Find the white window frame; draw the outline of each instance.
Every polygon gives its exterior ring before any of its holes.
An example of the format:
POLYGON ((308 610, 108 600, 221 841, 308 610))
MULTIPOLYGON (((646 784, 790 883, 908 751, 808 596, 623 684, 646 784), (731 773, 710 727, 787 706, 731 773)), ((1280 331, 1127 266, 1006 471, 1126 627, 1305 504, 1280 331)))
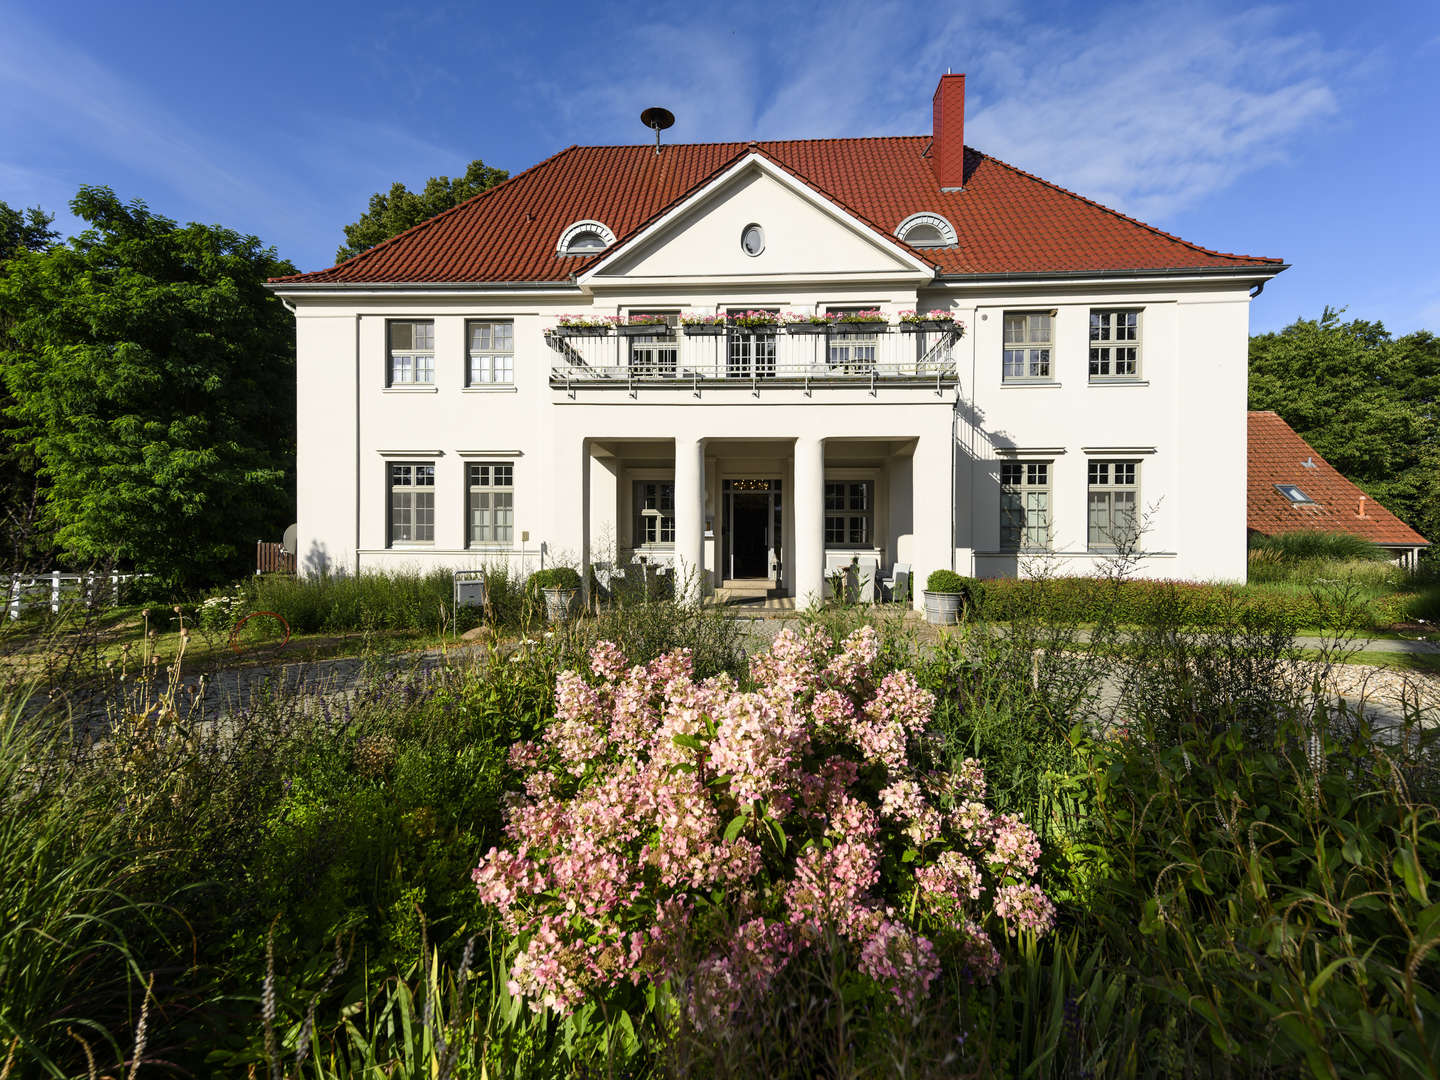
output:
MULTIPOLYGON (((846 374, 869 374, 874 371, 878 357, 879 333, 850 332, 827 338, 827 365, 829 370, 842 372, 846 374)), ((826 307, 826 314, 836 316, 863 310, 873 310, 873 305, 869 307, 826 307)))
POLYGON ((1001 460, 1000 465, 1000 550, 1009 551, 1050 550, 1053 540, 1053 460, 1001 460))
MULTIPOLYGON (((726 377, 735 379, 774 378, 777 373, 778 351, 778 327, 772 326, 761 332, 745 327, 728 327, 726 334, 726 377)), ((726 310, 746 310, 769 311, 779 315, 779 307, 742 308, 726 310)))
POLYGON ((633 481, 633 513, 635 528, 632 547, 636 550, 673 550, 675 542, 675 507, 673 479, 656 478, 650 479, 638 478, 633 481), (656 490, 653 505, 648 505, 651 496, 646 487, 652 487, 656 490))
POLYGON ((430 546, 434 544, 435 515, 435 463, 431 461, 387 461, 386 466, 386 487, 387 537, 389 546, 430 546), (409 532, 408 536, 399 535, 402 531, 409 532), (400 519, 402 511, 405 517, 403 524, 400 519))
POLYGON ((591 219, 574 222, 563 231, 557 242, 556 251, 559 256, 591 256, 606 250, 615 243, 615 235, 604 223, 591 219), (593 233, 600 239, 600 245, 579 248, 575 246, 580 237, 593 233))
POLYGON ((514 321, 506 319, 474 319, 466 322, 467 361, 466 372, 466 388, 479 388, 514 385, 514 321))
POLYGON ((1055 381, 1054 347, 1056 312, 1052 310, 1007 310, 1002 313, 1002 383, 1049 383, 1055 381), (1023 336, 1011 339, 1012 320, 1022 320, 1023 336), (1044 318, 1046 332, 1044 336, 1037 334, 1036 318, 1044 318), (1012 373, 1011 368, 1018 364, 1021 370, 1012 373))
POLYGON ((629 371, 635 376, 649 378, 675 378, 678 372, 679 340, 677 333, 680 315, 678 311, 636 310, 629 315, 663 315, 669 330, 669 334, 639 335, 627 338, 629 371))
POLYGON ((1143 309, 1133 308, 1091 308, 1089 315, 1089 379, 1093 382, 1118 382, 1139 380, 1141 376, 1143 309))
POLYGON ((1129 501, 1129 527, 1135 541, 1139 539, 1141 462, 1131 459, 1090 459, 1087 465, 1087 543, 1089 551, 1110 552, 1118 550, 1117 503, 1129 501), (1097 500, 1103 506, 1104 526, 1097 525, 1096 514, 1097 500))
POLYGON ((433 319, 397 319, 386 321, 386 344, 387 358, 386 385, 390 387, 413 386, 433 386, 435 381, 434 341, 435 323, 433 319), (402 327, 409 327, 410 336, 409 345, 396 345, 396 331, 402 327), (424 344, 417 345, 417 330, 423 329, 424 333, 418 337, 424 344))
POLYGON ((466 494, 466 524, 467 546, 474 548, 511 548, 514 540, 514 462, 480 460, 465 462, 466 494), (483 510, 488 513, 488 522, 477 526, 477 514, 483 510))
POLYGON ((875 548, 875 481, 871 479, 857 479, 827 476, 822 488, 824 548, 829 549, 846 549, 865 550, 875 548))

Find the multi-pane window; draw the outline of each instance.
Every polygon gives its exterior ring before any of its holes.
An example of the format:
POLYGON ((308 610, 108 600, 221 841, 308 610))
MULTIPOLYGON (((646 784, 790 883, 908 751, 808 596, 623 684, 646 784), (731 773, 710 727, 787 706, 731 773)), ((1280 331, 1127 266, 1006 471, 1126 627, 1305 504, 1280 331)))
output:
POLYGON ((472 545, 507 544, 512 543, 514 514, 513 499, 514 486, 513 465, 508 463, 469 463, 467 473, 469 528, 469 541, 472 545))
POLYGON ((392 386, 417 385, 429 385, 434 383, 434 320, 420 321, 392 321, 389 326, 388 384, 392 386))
POLYGON ((770 378, 776 375, 776 335, 774 326, 757 330, 741 327, 731 327, 727 333, 728 343, 726 375, 731 378, 770 378))
POLYGON ((434 505, 435 487, 434 468, 432 464, 392 463, 389 468, 390 543, 434 543, 434 505))
POLYGON ((636 537, 635 546, 673 545, 675 539, 674 484, 668 481, 637 481, 635 485, 636 537))
POLYGON ((673 377, 677 374, 678 348, 675 332, 679 319, 678 312, 633 312, 639 314, 664 317, 665 326, 657 326, 655 335, 646 334, 629 338, 631 372, 638 377, 673 377))
MULTIPOLYGON (((858 333, 848 332, 842 335, 830 337, 828 341, 828 365, 831 370, 851 374, 869 374, 875 367, 878 335, 874 333, 858 333)), ((829 308, 826 313, 837 316, 859 309, 829 308)))
POLYGON ((1137 510, 1138 500, 1138 463, 1121 461, 1090 461, 1088 469, 1088 545, 1091 550, 1131 549, 1139 538, 1137 510))
POLYGON ((514 346, 513 323, 509 321, 476 321, 468 324, 468 350, 467 385, 473 387, 514 384, 514 346))
POLYGON ((873 507, 871 483, 867 481, 827 481, 824 486, 824 524, 826 546, 871 546, 873 507))
POLYGON ((1025 312, 1004 314, 1003 381, 1048 380, 1052 378, 1051 358, 1053 346, 1053 321, 1050 312, 1025 312))
POLYGON ((1048 549, 1051 539, 1051 515, 1050 462, 1010 462, 1000 464, 1001 500, 1001 521, 1000 542, 1003 550, 1048 549))
POLYGON ((1089 374, 1091 379, 1120 378, 1136 378, 1139 374, 1140 339, 1140 312, 1136 310, 1091 310, 1090 315, 1089 374))

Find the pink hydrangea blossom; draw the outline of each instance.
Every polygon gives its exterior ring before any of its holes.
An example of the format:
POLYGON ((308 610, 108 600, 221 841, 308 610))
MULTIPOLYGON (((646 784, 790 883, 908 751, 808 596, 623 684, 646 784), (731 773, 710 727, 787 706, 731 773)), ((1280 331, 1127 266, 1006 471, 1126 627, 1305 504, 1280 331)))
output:
POLYGON ((850 943, 859 973, 909 1008, 922 998, 940 970, 940 937, 972 980, 991 979, 1003 962, 985 924, 1004 924, 1001 934, 1046 933, 1054 926, 1055 908, 1034 883, 1040 846, 1028 824, 986 807, 984 768, 971 758, 949 773, 930 772, 933 698, 908 671, 879 672, 880 639, 867 627, 835 646, 822 630, 784 628, 751 663, 752 689, 742 690, 728 675, 696 681, 690 654, 679 651, 636 666, 613 643, 599 643, 589 654, 589 673, 565 672, 557 678, 555 715, 537 741, 516 744, 509 755, 523 788, 505 797, 505 846, 491 849, 472 874, 481 900, 499 911, 503 927, 518 939, 506 985, 535 1009, 566 1013, 612 985, 674 979, 685 989, 687 1015, 701 1027, 717 1027, 766 990, 794 956, 839 937, 850 943))

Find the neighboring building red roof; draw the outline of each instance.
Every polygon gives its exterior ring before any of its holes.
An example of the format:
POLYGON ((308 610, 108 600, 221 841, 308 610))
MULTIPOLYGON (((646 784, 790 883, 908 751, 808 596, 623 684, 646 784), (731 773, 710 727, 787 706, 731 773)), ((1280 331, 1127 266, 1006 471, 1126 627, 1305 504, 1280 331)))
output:
POLYGON ((1214 252, 1174 237, 967 147, 964 190, 941 191, 926 155, 928 136, 669 145, 658 156, 651 146, 570 147, 509 180, 333 268, 274 280, 303 283, 559 282, 586 269, 600 257, 557 256, 556 243, 564 228, 586 218, 606 223, 619 242, 751 151, 758 151, 887 236, 911 214, 926 211, 942 214, 957 228, 957 247, 915 251, 944 274, 1031 274, 1108 271, 1260 268, 1272 272, 1283 268, 1282 260, 1214 252))
POLYGON ((1274 411, 1249 412, 1248 417, 1248 526, 1251 531, 1272 535, 1305 530, 1348 533, 1384 546, 1422 546, 1429 542, 1332 467, 1274 411), (1315 502, 1297 505, 1280 492, 1275 485, 1294 485, 1315 502), (1363 498, 1364 517, 1359 516, 1363 498))

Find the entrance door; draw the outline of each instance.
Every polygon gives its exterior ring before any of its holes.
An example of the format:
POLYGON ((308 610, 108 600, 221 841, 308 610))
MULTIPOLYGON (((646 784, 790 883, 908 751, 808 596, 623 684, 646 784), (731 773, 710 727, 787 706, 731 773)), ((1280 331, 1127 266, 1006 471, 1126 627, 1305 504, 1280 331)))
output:
POLYGON ((769 523, 771 496, 767 493, 737 493, 732 494, 732 534, 733 578, 763 578, 769 576, 769 523))

